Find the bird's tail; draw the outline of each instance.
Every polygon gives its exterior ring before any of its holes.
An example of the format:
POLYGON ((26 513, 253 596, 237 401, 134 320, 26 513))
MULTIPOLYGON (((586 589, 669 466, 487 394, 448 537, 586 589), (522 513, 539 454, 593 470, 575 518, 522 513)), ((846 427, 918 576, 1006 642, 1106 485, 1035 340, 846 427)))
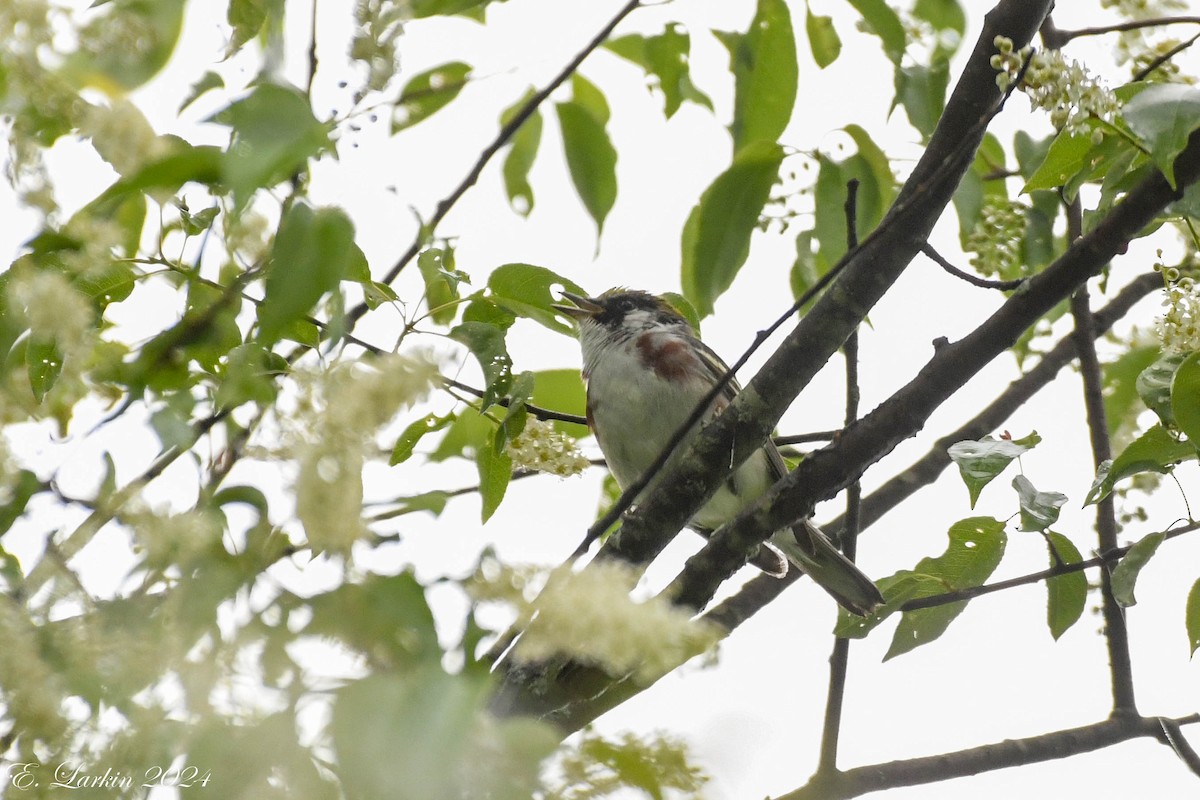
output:
POLYGON ((873 582, 834 546, 822 531, 806 519, 792 528, 780 530, 769 541, 786 556, 791 565, 806 573, 841 605, 851 612, 861 616, 867 616, 884 603, 884 599, 873 582))

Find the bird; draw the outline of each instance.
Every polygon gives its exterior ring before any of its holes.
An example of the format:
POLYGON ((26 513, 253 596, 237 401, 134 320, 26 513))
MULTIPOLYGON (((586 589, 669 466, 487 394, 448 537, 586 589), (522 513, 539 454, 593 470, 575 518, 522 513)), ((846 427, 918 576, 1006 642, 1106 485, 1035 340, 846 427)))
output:
MULTIPOLYGON (((586 387, 586 420, 599 445, 611 473, 622 490, 640 478, 701 401, 728 370, 723 360, 699 339, 689 322, 665 300, 648 292, 617 287, 591 298, 563 290, 562 297, 573 305, 557 304, 553 306, 577 325, 582 355, 582 374, 586 387)), ((843 555, 816 525, 805 519, 777 532, 752 555, 749 562, 768 574, 782 579, 792 568, 805 572, 849 612, 866 617, 885 602, 875 584, 843 555)), ((727 478, 710 500, 694 514, 688 525, 705 537, 752 503, 788 472, 778 448, 769 439, 727 478)), ((692 437, 730 403, 741 387, 731 379, 687 437, 692 437)), ((658 476, 641 492, 638 501, 654 491, 658 476)), ((672 459, 678 458, 684 448, 679 447, 672 459)))

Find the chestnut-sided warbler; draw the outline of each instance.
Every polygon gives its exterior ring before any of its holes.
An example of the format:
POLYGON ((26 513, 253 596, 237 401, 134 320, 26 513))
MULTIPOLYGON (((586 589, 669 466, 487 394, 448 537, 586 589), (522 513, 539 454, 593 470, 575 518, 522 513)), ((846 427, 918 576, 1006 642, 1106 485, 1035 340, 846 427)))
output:
MULTIPOLYGON (((614 289, 592 298, 563 293, 575 306, 558 305, 554 307, 577 322, 583 358, 583 375, 587 389, 587 419, 617 483, 623 488, 637 480, 654 461, 671 438, 728 368, 719 357, 697 338, 688 321, 663 300, 645 292, 614 289)), ((776 532, 750 559, 756 567, 781 578, 793 567, 803 571, 852 613, 867 615, 884 602, 876 586, 807 519, 776 532)), ((786 466, 776 446, 770 441, 735 470, 713 496, 691 519, 688 525, 706 536, 750 504, 786 473, 786 466)), ((730 380, 692 434, 729 404, 740 387, 730 380)), ((649 483, 642 496, 653 492, 657 478, 649 483)))

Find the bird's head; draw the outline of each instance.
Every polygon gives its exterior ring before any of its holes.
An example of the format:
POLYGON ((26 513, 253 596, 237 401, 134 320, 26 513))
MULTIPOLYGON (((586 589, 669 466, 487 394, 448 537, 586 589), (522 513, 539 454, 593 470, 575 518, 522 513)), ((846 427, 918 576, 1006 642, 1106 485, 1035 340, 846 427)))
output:
POLYGON ((662 298, 643 291, 613 288, 596 297, 586 297, 563 291, 563 297, 574 305, 554 305, 555 309, 574 320, 579 325, 582 341, 595 337, 622 340, 643 331, 661 329, 691 332, 690 325, 684 317, 662 298))

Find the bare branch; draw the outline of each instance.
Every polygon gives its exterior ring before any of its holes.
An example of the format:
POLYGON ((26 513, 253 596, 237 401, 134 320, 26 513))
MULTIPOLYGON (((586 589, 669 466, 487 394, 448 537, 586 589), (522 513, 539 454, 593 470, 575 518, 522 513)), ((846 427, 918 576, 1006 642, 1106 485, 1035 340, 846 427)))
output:
POLYGON ((966 282, 978 287, 1009 291, 1017 289, 1024 284, 1025 279, 1007 280, 990 280, 964 271, 956 267, 937 252, 927 241, 921 248, 921 252, 940 266, 946 272, 966 282))
MULTIPOLYGON (((1011 767, 1059 759, 1097 750, 1136 738, 1151 737, 1162 740, 1165 734, 1161 718, 1125 716, 1111 718, 1088 725, 1020 739, 1013 739, 944 754, 859 767, 841 772, 819 774, 808 784, 776 800, 841 800, 884 789, 925 784, 1011 767)), ((1200 720, 1200 715, 1194 714, 1167 721, 1176 725, 1194 724, 1200 720)))

